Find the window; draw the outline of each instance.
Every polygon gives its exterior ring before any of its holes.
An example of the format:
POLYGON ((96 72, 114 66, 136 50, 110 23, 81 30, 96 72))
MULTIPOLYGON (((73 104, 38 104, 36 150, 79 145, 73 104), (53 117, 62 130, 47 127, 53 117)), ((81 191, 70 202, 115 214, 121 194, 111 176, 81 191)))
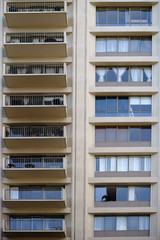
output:
POLYGON ((96 12, 96 26, 129 26, 127 25, 136 26, 148 26, 152 25, 152 12, 151 8, 143 8, 145 7, 137 8, 115 8, 97 7, 96 12))
MULTIPOLYGON (((121 117, 129 116, 134 117, 145 116, 151 116, 151 97, 96 97, 95 101, 95 105, 96 109, 95 108, 96 117, 112 117, 117 116, 121 117)), ((122 130, 119 136, 123 137, 122 132, 122 130)))
POLYGON ((150 37, 124 37, 126 38, 120 37, 109 37, 111 38, 105 37, 96 37, 96 54, 99 55, 111 55, 121 53, 124 55, 124 53, 133 53, 131 54, 137 53, 141 55, 144 53, 148 55, 151 55, 152 49, 152 38, 150 37))
POLYGON ((130 126, 132 127, 95 127, 95 141, 96 143, 119 142, 151 142, 151 127, 134 127, 130 126), (122 133, 122 137, 121 135, 122 133))
POLYGON ((102 199, 103 196, 107 194, 108 195, 108 199, 105 201, 115 201, 119 202, 126 201, 150 201, 150 186, 99 186, 95 187, 95 202, 104 200, 106 199, 102 199))
POLYGON ((142 157, 136 156, 129 156, 131 157, 124 156, 119 157, 109 156, 105 157, 101 156, 103 157, 96 157, 95 162, 95 171, 98 172, 113 172, 118 171, 116 172, 139 171, 151 171, 151 157, 147 156, 140 156, 142 157))
POLYGON ((94 230, 97 231, 111 231, 109 230, 116 231, 128 231, 132 230, 133 231, 150 230, 150 217, 148 216, 95 216, 94 219, 94 230))
POLYGON ((152 68, 150 67, 96 67, 96 83, 115 82, 121 83, 126 82, 152 82, 152 68))

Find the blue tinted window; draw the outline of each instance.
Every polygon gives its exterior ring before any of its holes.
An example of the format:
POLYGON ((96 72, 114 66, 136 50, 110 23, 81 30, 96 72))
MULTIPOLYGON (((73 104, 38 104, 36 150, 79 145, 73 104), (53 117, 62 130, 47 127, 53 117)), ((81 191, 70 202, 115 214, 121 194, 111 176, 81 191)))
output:
POLYGON ((126 187, 118 187, 117 190, 117 201, 128 201, 128 188, 126 187))

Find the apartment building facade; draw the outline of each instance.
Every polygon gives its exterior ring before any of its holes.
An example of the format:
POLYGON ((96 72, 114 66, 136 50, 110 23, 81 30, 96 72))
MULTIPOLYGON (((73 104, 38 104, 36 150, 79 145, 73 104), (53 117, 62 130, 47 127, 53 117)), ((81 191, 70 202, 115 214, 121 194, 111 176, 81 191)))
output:
POLYGON ((121 239, 158 240, 160 236, 159 200, 160 196, 159 187, 159 14, 160 10, 159 1, 151 0, 68 0, 62 1, 30 0, 3 0, 1 4, 1 42, 2 46, 1 57, 1 113, 1 200, 1 235, 3 240, 18 239, 32 239, 101 240, 109 239, 116 240, 121 239))

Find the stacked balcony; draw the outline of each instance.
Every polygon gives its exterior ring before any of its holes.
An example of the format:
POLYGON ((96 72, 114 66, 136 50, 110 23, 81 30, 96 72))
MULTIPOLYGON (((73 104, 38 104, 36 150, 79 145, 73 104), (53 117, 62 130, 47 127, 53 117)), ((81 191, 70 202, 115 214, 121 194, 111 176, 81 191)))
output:
POLYGON ((22 87, 36 87, 37 85, 41 87, 66 87, 67 85, 67 68, 65 63, 61 64, 32 64, 24 64, 20 63, 22 64, 5 64, 4 69, 4 76, 6 83, 7 87, 11 88, 22 87))
POLYGON ((11 96, 6 95, 4 98, 4 107, 7 117, 11 118, 20 117, 28 117, 32 118, 37 117, 42 117, 40 118, 49 117, 66 117, 67 115, 67 108, 65 95, 9 95, 11 96))
POLYGON ((25 2, 13 2, 7 1, 5 5, 5 8, 4 13, 7 21, 8 27, 13 28, 20 28, 31 27, 36 28, 40 26, 44 28, 45 27, 67 27, 68 23, 67 14, 67 6, 66 2, 48 2, 50 1, 42 2, 25 2))
POLYGON ((65 221, 62 217, 48 216, 27 216, 23 215, 18 217, 14 216, 10 216, 10 220, 4 220, 3 225, 3 233, 4 233, 6 237, 49 237, 64 238, 66 235, 66 230, 65 221))
POLYGON ((8 127, 4 127, 4 137, 3 139, 8 149, 9 148, 22 148, 33 147, 38 148, 42 147, 51 148, 56 148, 56 147, 60 148, 64 148, 67 146, 66 131, 65 127, 63 126, 10 126, 8 127))
POLYGON ((44 178, 50 178, 54 176, 56 178, 65 178, 67 175, 67 169, 66 165, 67 161, 66 157, 62 156, 11 156, 3 159, 3 169, 6 176, 6 177, 11 178, 20 178, 24 177, 28 178, 28 176, 35 178, 36 177, 42 177, 42 173, 44 178))
POLYGON ((29 58, 54 57, 66 57, 67 55, 67 46, 66 33, 64 32, 56 33, 38 32, 40 33, 30 32, 32 33, 26 32, 28 33, 6 33, 5 37, 5 41, 4 44, 7 55, 10 58, 25 58, 23 57, 29 58))

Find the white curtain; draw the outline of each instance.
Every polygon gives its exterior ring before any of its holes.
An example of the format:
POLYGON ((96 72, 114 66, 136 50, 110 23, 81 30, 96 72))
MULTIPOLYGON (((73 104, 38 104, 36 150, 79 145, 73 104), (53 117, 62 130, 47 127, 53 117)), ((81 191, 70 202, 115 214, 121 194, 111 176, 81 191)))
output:
POLYGON ((136 68, 131 68, 131 81, 136 82, 137 82, 141 80, 141 73, 140 69, 136 68))
POLYGON ((148 79, 147 78, 147 82, 151 82, 152 80, 152 69, 150 68, 144 68, 144 71, 148 79))
POLYGON ((140 158, 138 157, 129 157, 129 171, 140 171, 140 158))
POLYGON ((105 82, 104 76, 106 75, 106 69, 97 69, 96 72, 98 74, 99 78, 98 77, 98 82, 105 82))
POLYGON ((139 230, 149 230, 150 228, 150 217, 148 216, 144 216, 142 217, 143 216, 139 217, 139 230))
POLYGON ((118 69, 118 82, 122 82, 122 77, 126 70, 126 68, 120 67, 118 69))
POLYGON ((129 13, 128 9, 125 9, 125 23, 128 24, 129 24, 129 13))
POLYGON ((119 41, 119 52, 129 52, 129 39, 127 38, 120 38, 119 41))
POLYGON ((151 97, 142 97, 141 100, 141 105, 151 105, 151 97))
POLYGON ((151 171, 151 158, 149 157, 141 157, 141 171, 151 171))
POLYGON ((96 52, 106 52, 106 38, 97 38, 96 41, 96 52))
POLYGON ((104 229, 104 217, 95 217, 94 220, 94 230, 97 231, 103 231, 104 229))
POLYGON ((128 158, 126 157, 118 157, 117 160, 117 171, 128 171, 128 158))
POLYGON ((117 217, 116 219, 117 223, 116 226, 116 230, 127 230, 127 217, 117 217))
POLYGON ((128 188, 129 192, 129 201, 135 201, 135 187, 130 187, 128 188))
POLYGON ((14 187, 10 189, 10 199, 12 200, 19 199, 19 188, 18 187, 14 187))
POLYGON ((99 160, 99 171, 106 171, 106 163, 105 165, 106 161, 106 158, 104 157, 100 157, 99 160))
POLYGON ((107 38, 107 52, 117 52, 117 38, 107 38))
POLYGON ((142 100, 138 97, 130 97, 130 116, 134 116, 134 113, 132 109, 132 105, 139 105, 140 107, 140 103, 141 101, 139 100, 142 100))

